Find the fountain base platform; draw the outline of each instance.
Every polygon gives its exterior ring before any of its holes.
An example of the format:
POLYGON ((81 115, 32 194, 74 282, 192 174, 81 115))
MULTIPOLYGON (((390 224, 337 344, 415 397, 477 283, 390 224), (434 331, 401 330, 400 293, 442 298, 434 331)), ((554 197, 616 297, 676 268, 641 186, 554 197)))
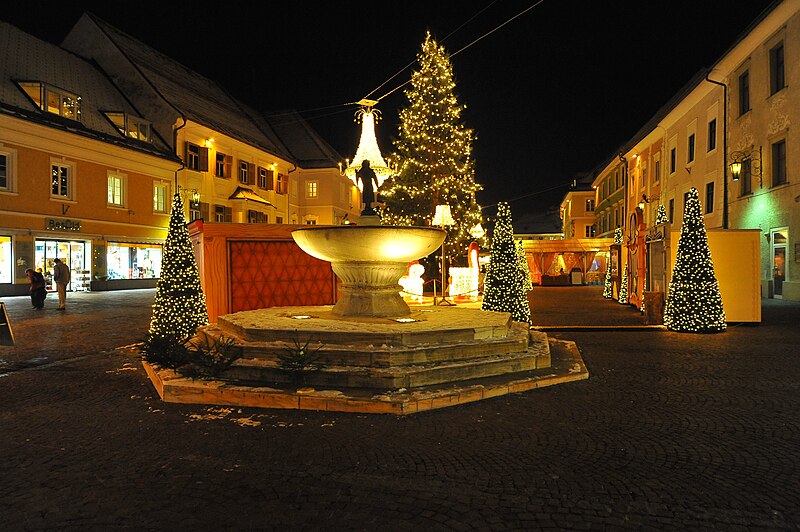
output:
POLYGON ((332 307, 322 307, 285 307, 241 312, 220 317, 217 324, 201 328, 198 332, 213 339, 223 336, 234 339, 241 350, 242 357, 214 381, 185 378, 171 370, 162 370, 145 363, 145 368, 163 400, 170 402, 258 407, 403 414, 456 405, 589 377, 574 343, 549 339, 545 333, 530 331, 528 325, 511 321, 509 314, 457 307, 415 307, 411 315, 400 318, 343 317, 332 314, 332 307), (305 374, 301 387, 280 366, 278 355, 307 344, 307 350, 317 350, 322 369, 305 374))

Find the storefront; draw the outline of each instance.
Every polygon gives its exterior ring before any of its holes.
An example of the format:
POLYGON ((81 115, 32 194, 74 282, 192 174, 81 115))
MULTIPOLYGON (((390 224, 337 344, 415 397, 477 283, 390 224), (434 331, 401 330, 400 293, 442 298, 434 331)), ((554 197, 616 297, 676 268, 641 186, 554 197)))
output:
POLYGON ((9 284, 12 282, 13 274, 12 243, 12 239, 10 235, 0 235, 0 283, 9 284))
POLYGON ((68 290, 78 291, 89 290, 90 282, 90 267, 89 260, 91 248, 91 241, 73 240, 35 239, 34 268, 42 272, 45 278, 48 290, 55 290, 55 283, 52 277, 55 257, 61 259, 71 269, 71 282, 68 286, 68 290))

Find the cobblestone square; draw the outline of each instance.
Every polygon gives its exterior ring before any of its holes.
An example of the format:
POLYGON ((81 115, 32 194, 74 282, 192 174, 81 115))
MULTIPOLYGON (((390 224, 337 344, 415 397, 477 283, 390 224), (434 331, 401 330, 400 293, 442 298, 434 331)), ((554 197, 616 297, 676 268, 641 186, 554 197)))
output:
MULTIPOLYGON (((797 529, 800 525, 800 490, 797 467, 800 444, 800 361, 800 304, 764 299, 761 326, 732 326, 723 334, 699 335, 634 330, 548 333, 577 343, 591 376, 586 380, 406 417, 210 407, 161 403, 130 344, 137 342, 149 325, 153 290, 69 294, 66 312, 57 313, 51 299, 43 312, 32 310, 28 298, 4 298, 18 344, 0 351, 0 530, 231 530, 270 529, 443 530, 490 529, 797 529)), ((632 325, 642 320, 636 311, 600 297, 600 288, 534 288, 531 299, 535 325, 632 325)))

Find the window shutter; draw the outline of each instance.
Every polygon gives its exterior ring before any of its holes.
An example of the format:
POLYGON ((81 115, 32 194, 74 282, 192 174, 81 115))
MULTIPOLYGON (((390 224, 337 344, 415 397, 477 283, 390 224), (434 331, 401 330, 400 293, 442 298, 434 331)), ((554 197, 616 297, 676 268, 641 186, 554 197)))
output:
POLYGON ((224 207, 224 221, 227 222, 232 222, 232 208, 230 207, 224 207))
POLYGON ((232 156, 228 155, 224 155, 224 177, 229 178, 231 177, 232 160, 232 156))
POLYGON ((199 170, 204 172, 208 171, 209 166, 208 156, 208 152, 209 152, 208 148, 200 148, 200 152, 199 157, 200 157, 199 164, 199 170))
POLYGON ((252 185, 256 185, 256 168, 255 164, 251 163, 247 163, 247 184, 252 185))
POLYGON ((200 205, 200 217, 205 221, 213 221, 209 219, 209 204, 207 203, 201 202, 200 205))
POLYGON ((274 171, 271 170, 267 170, 267 190, 274 190, 274 171))
POLYGON ((184 157, 183 159, 184 165, 188 165, 189 157, 189 147, 191 143, 187 141, 184 144, 184 157))

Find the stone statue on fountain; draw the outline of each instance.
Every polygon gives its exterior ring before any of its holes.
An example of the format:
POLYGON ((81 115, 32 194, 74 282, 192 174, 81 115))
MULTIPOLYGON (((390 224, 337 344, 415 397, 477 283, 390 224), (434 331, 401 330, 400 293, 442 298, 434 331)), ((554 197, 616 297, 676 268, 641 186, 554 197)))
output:
POLYGON ((362 199, 365 207, 361 214, 363 216, 376 216, 377 214, 372 205, 376 202, 376 190, 378 186, 378 181, 375 172, 371 169, 369 160, 365 159, 362 163, 360 170, 356 174, 357 180, 360 180, 362 184, 362 199))

